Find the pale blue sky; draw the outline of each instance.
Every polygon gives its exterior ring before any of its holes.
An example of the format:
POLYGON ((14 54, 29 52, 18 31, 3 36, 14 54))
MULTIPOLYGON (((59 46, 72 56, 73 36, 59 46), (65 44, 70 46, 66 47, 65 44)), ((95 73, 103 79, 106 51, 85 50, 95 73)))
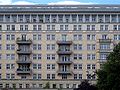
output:
MULTIPOLYGON (((88 2, 102 4, 120 4, 120 0, 23 0, 25 1, 36 3, 41 4, 47 4, 52 2, 56 3, 55 2, 68 1, 75 1, 83 3, 88 3, 88 2)), ((20 1, 18 0, 13 0, 13 2, 20 1)), ((22 1, 22 0, 21 0, 21 1, 22 1)))
POLYGON ((120 4, 120 0, 0 0, 0 4, 120 4))

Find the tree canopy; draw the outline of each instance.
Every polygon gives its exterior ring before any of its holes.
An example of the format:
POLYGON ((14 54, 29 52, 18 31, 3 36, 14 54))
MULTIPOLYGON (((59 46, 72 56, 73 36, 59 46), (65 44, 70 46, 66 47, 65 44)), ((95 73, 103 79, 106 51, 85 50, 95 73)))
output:
POLYGON ((98 80, 97 81, 97 86, 99 89, 100 90, 119 90, 120 88, 120 43, 119 43, 114 47, 113 52, 110 53, 107 58, 107 61, 104 65, 103 63, 103 68, 101 68, 101 69, 97 71, 98 80))

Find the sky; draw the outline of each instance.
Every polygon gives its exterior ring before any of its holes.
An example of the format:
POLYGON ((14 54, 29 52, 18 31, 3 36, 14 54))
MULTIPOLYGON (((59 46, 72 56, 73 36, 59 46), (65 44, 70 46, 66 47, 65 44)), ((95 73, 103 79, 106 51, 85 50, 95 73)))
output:
POLYGON ((77 5, 81 4, 79 5, 84 4, 120 4, 120 0, 0 0, 0 5, 22 5, 37 4, 42 4, 57 5, 64 5, 62 4, 67 5, 76 5, 77 3, 77 5))

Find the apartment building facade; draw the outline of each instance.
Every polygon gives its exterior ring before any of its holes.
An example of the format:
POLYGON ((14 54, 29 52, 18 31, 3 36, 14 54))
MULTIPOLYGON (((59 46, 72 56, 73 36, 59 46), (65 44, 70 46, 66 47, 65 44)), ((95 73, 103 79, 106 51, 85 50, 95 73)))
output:
POLYGON ((9 88, 44 88, 47 83, 50 82, 50 88, 74 88, 78 86, 82 80, 87 79, 92 83, 94 83, 96 79, 95 71, 99 69, 106 60, 107 55, 111 52, 114 46, 119 42, 120 38, 120 6, 118 5, 59 5, 3 5, 0 8, 0 88, 8 87, 9 88))

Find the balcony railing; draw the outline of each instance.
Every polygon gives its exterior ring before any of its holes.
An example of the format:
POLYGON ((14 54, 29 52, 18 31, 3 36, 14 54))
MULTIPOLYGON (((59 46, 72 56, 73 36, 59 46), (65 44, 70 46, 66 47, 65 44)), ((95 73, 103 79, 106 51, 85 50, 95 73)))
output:
POLYGON ((26 40, 18 38, 17 37, 16 43, 19 44, 25 44, 23 45, 27 44, 31 44, 32 42, 32 40, 28 39, 30 40, 26 40))
POLYGON ((70 50, 58 50, 57 53, 61 55, 68 55, 72 54, 72 51, 70 50))
POLYGON ((112 41, 112 39, 99 39, 99 43, 111 43, 112 41))
POLYGON ((68 39, 62 40, 64 39, 58 39, 57 42, 58 45, 71 45, 72 44, 72 40, 67 38, 68 39))
POLYGON ((59 70, 57 71, 58 75, 72 75, 73 73, 73 72, 69 70, 67 71, 63 71, 59 70))
POLYGON ((63 65, 68 65, 72 64, 72 61, 64 61, 61 60, 57 61, 58 64, 63 65))
POLYGON ((22 50, 18 49, 17 52, 17 54, 31 54, 33 52, 30 50, 22 50))
POLYGON ((99 59, 99 63, 104 63, 108 61, 105 59, 99 59))
POLYGON ((30 60, 17 60, 16 63, 21 64, 31 64, 33 62, 30 60))
POLYGON ((109 53, 113 51, 112 49, 98 49, 98 52, 103 53, 101 52, 108 53, 109 53))
POLYGON ((16 72, 18 74, 29 74, 29 76, 32 72, 32 70, 30 69, 22 69, 18 68, 16 72))

